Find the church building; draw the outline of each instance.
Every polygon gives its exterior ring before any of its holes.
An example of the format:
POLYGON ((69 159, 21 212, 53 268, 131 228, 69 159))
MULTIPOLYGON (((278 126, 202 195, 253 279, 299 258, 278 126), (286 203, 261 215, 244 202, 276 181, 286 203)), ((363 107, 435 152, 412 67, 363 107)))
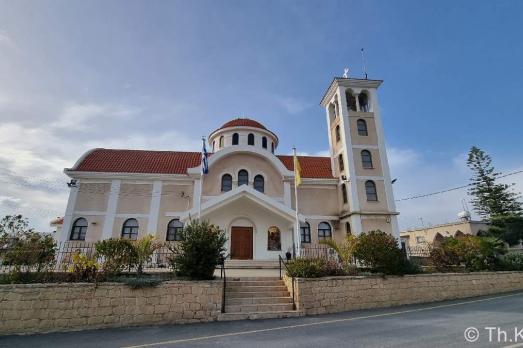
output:
MULTIPOLYGON (((210 133, 208 140, 208 174, 201 176, 201 152, 127 150, 98 148, 87 151, 72 167, 63 170, 72 180, 66 211, 56 238, 61 242, 74 241, 92 242, 109 238, 137 239, 149 233, 164 241, 177 241, 184 224, 198 215, 223 229, 228 237, 227 247, 232 259, 274 260, 292 249, 296 220, 295 174, 292 156, 278 154, 278 136, 259 121, 239 117, 228 122, 210 133)), ((300 222, 301 248, 316 246, 320 240, 332 238, 340 240, 350 233, 354 234, 377 229, 390 233, 399 239, 399 231, 379 106, 377 90, 383 81, 351 78, 335 78, 320 101, 325 110, 330 150, 329 157, 299 156, 302 182, 298 187, 298 218, 300 222)))

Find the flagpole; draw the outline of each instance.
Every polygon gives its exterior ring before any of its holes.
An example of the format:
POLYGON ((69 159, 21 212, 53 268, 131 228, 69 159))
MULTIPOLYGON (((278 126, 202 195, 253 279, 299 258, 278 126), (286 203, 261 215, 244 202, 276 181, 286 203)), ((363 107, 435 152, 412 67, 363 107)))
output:
POLYGON ((199 189, 198 210, 198 218, 200 221, 201 217, 201 204, 203 192, 202 193, 203 188, 204 168, 205 164, 203 158, 204 160, 204 156, 206 156, 205 143, 205 137, 202 137, 202 143, 203 143, 201 155, 201 163, 200 180, 199 189))
POLYGON ((300 255, 300 248, 301 244, 300 231, 300 224, 298 214, 298 187, 296 178, 297 172, 296 164, 297 160, 296 149, 297 148, 293 147, 294 164, 295 180, 294 184, 295 196, 295 216, 296 222, 295 220, 296 227, 293 239, 295 242, 295 254, 298 258, 300 255))

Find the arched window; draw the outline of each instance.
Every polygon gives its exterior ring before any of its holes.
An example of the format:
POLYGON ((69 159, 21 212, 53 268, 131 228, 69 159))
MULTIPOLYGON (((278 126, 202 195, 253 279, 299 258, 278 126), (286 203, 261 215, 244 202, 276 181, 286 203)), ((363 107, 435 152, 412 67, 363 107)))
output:
POLYGON ((368 132, 367 125, 366 121, 362 119, 358 119, 357 122, 358 135, 361 136, 368 136, 368 132))
POLYGON ((280 251, 281 249, 281 234, 279 228, 275 226, 273 226, 268 228, 268 250, 271 251, 280 251))
POLYGON ((173 219, 168 223, 167 230, 166 240, 169 241, 179 241, 182 239, 183 223, 178 219, 173 219))
POLYGON ((238 172, 238 186, 244 185, 248 185, 248 172, 245 170, 243 169, 238 172))
POLYGON ((225 174, 222 176, 221 183, 221 190, 222 192, 226 192, 232 190, 232 176, 229 174, 225 174))
POLYGON ((136 240, 138 236, 138 232, 139 226, 137 219, 131 218, 125 221, 122 228, 122 232, 121 237, 124 239, 136 240))
POLYGON ((335 129, 335 132, 336 142, 339 142, 341 138, 340 131, 340 127, 338 124, 335 129))
POLYGON ((330 103, 328 109, 330 121, 332 122, 336 117, 335 105, 332 103, 330 103))
POLYGON ((234 133, 232 137, 232 145, 238 145, 239 143, 239 137, 238 133, 234 133))
POLYGON ((352 234, 350 222, 346 222, 345 224, 346 232, 347 235, 351 235, 352 234))
POLYGON ((330 224, 326 222, 321 222, 318 226, 318 238, 319 240, 330 239, 332 238, 332 230, 330 224))
POLYGON ((367 150, 362 150, 361 153, 362 165, 364 169, 371 169, 373 168, 372 157, 371 152, 367 150))
POLYGON ((261 175, 256 175, 254 178, 254 189, 260 192, 264 193, 264 177, 261 175))
POLYGON ((341 186, 343 202, 344 204, 348 203, 348 199, 347 194, 346 185, 343 183, 341 186))
POLYGON ((262 147, 266 149, 267 149, 267 139, 264 135, 262 138, 262 147))
POLYGON ((254 134, 250 133, 248 136, 248 145, 254 145, 255 140, 254 139, 254 134))
POLYGON ((369 180, 365 182, 365 186, 367 201, 378 201, 376 186, 375 182, 370 180, 369 180))
POLYGON ((224 137, 222 136, 220 136, 219 141, 219 147, 222 148, 224 147, 224 137))
POLYGON ((85 240, 88 224, 87 220, 84 218, 77 218, 73 224, 70 235, 70 240, 85 240))
POLYGON ((339 170, 341 173, 344 169, 344 163, 342 154, 341 153, 338 157, 339 170))
POLYGON ((360 108, 360 111, 366 112, 370 112, 368 97, 366 93, 363 92, 358 95, 358 99, 360 108))
POLYGON ((352 111, 357 111, 356 108, 356 99, 349 90, 346 95, 347 105, 348 109, 352 111))
POLYGON ((274 144, 275 143, 271 142, 271 153, 273 153, 274 155, 275 148, 274 144))
POLYGON ((300 222, 301 241, 303 243, 311 243, 311 235, 310 224, 307 222, 302 222, 301 224, 300 222))

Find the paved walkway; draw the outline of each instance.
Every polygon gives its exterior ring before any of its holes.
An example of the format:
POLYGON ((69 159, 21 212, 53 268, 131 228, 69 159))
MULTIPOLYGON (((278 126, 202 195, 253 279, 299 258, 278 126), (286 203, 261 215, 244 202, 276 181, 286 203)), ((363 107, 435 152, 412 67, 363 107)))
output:
MULTIPOLYGON (((523 329, 523 293, 514 293, 495 296, 393 308, 348 312, 322 316, 252 321, 218 322, 184 325, 124 328, 25 336, 14 336, 0 337, 0 347, 73 347, 77 348, 92 347, 267 347, 427 347, 523 347, 523 337, 515 336, 514 328, 523 329), (466 341, 464 333, 470 327, 478 328, 477 342, 471 343, 466 341), (502 342, 498 341, 498 331, 494 330, 490 336, 488 327, 498 328, 507 334, 501 336, 502 342)), ((469 339, 476 337, 473 329, 468 330, 469 339)))

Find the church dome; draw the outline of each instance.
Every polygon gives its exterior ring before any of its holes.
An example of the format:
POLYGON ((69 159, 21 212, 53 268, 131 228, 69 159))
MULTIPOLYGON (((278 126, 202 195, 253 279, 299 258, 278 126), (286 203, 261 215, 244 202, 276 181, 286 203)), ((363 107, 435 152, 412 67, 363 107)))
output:
POLYGON ((257 121, 247 118, 238 118, 227 122, 221 126, 218 130, 233 127, 250 127, 257 128, 265 130, 267 130, 267 128, 263 125, 257 121))
POLYGON ((270 151, 273 153, 278 144, 278 137, 271 131, 267 129, 264 125, 257 121, 247 118, 236 118, 225 123, 219 128, 212 132, 209 136, 209 144, 213 152, 229 146, 253 146, 270 151))

